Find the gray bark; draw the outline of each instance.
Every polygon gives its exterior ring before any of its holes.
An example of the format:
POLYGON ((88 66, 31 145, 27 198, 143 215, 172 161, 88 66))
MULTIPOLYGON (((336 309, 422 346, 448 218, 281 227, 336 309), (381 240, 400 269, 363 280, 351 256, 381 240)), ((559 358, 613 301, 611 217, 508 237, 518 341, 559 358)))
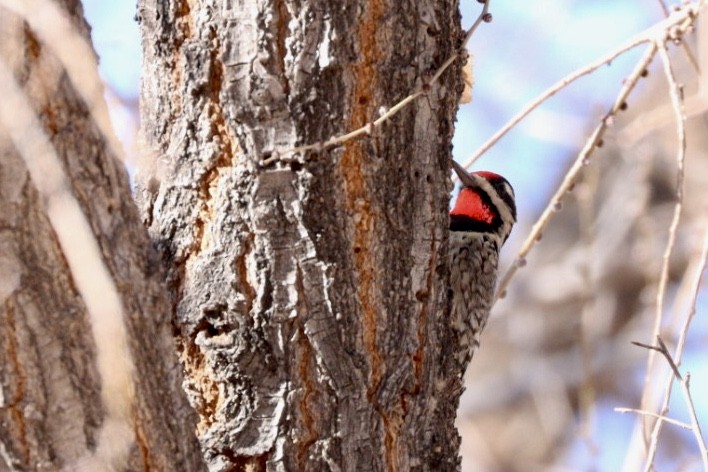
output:
POLYGON ((142 132, 149 154, 138 179, 143 218, 166 266, 188 395, 199 416, 198 432, 210 470, 455 470, 458 466, 459 437, 453 425, 461 386, 459 368, 451 358, 453 337, 447 325, 446 255, 450 144, 461 81, 457 63, 429 92, 366 138, 262 166, 263 160, 295 146, 320 142, 364 125, 424 83, 461 44, 457 1, 337 2, 310 0, 211 1, 141 0, 137 11, 143 34, 142 132))
MULTIPOLYGON (((6 106, 19 96, 28 102, 38 124, 33 130, 0 126, 0 470, 73 470, 101 463, 101 470, 200 470, 202 458, 194 432, 195 418, 181 388, 181 376, 171 331, 170 307, 157 259, 131 196, 128 178, 122 163, 107 149, 106 141, 50 45, 19 16, 0 6, 0 59, 22 90, 13 97, 4 94, 1 106, 6 106), (58 197, 77 202, 100 251, 102 261, 116 287, 128 338, 128 348, 117 346, 115 350, 131 357, 135 372, 124 386, 111 377, 110 363, 123 364, 124 358, 107 359, 110 367, 102 372, 96 356, 112 338, 95 338, 97 318, 92 321, 60 234, 49 215, 58 197), (28 171, 30 161, 41 163, 50 156, 22 154, 35 143, 26 142, 33 133, 46 136, 57 156, 59 174, 47 177, 28 171), (132 397, 127 418, 111 417, 111 398, 132 397), (115 433, 127 434, 127 451, 119 451, 115 462, 111 442, 115 433), (61 182, 63 187, 41 188, 41 181, 61 182), (129 391, 106 391, 108 385, 120 385, 129 391)), ((79 2, 67 0, 61 4, 76 29, 88 40, 89 34, 79 2)))

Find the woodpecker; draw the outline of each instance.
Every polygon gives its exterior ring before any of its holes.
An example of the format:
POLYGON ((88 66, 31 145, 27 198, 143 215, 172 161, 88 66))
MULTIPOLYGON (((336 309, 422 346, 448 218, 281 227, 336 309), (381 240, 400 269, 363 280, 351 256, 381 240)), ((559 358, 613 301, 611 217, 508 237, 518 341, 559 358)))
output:
POLYGON ((497 277, 499 250, 507 239, 516 220, 516 209, 513 189, 506 179, 492 172, 482 171, 468 173, 458 162, 452 161, 453 168, 461 183, 461 188, 456 201, 450 213, 449 254, 450 286, 449 295, 451 323, 458 336, 459 348, 455 357, 460 364, 462 376, 479 344, 479 337, 486 324, 494 297, 497 277))

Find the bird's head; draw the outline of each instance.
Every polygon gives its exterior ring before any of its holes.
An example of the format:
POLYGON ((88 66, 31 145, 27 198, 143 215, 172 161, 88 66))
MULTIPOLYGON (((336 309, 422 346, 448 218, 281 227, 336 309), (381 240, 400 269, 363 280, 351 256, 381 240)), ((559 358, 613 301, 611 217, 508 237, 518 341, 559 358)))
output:
POLYGON ((486 171, 480 171, 469 173, 459 164, 453 160, 453 168, 460 180, 462 186, 450 214, 450 231, 486 233, 497 236, 500 245, 506 241, 516 220, 516 208, 513 188, 505 178, 497 174, 486 171))

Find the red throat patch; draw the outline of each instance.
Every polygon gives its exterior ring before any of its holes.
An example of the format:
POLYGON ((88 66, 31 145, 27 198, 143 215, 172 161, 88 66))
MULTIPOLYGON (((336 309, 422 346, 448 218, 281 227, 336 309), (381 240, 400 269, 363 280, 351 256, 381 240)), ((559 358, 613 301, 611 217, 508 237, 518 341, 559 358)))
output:
POLYGON ((454 206, 449 215, 465 216, 472 219, 490 224, 494 221, 495 215, 491 208, 483 202, 479 195, 475 190, 468 188, 462 188, 460 191, 454 206))

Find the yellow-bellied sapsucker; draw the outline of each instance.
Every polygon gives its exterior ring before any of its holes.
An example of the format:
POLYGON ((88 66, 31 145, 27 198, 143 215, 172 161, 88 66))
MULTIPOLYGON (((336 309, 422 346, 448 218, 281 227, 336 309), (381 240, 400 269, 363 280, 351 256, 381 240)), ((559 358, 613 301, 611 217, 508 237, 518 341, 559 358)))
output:
POLYGON ((450 288, 449 295, 451 323, 458 336, 459 346, 456 356, 463 373, 479 345, 479 337, 486 324, 494 298, 497 276, 499 250, 507 239, 516 220, 516 209, 513 189, 507 180, 495 173, 483 171, 467 173, 461 165, 453 161, 453 167, 461 182, 460 192, 450 213, 449 254, 450 288))

